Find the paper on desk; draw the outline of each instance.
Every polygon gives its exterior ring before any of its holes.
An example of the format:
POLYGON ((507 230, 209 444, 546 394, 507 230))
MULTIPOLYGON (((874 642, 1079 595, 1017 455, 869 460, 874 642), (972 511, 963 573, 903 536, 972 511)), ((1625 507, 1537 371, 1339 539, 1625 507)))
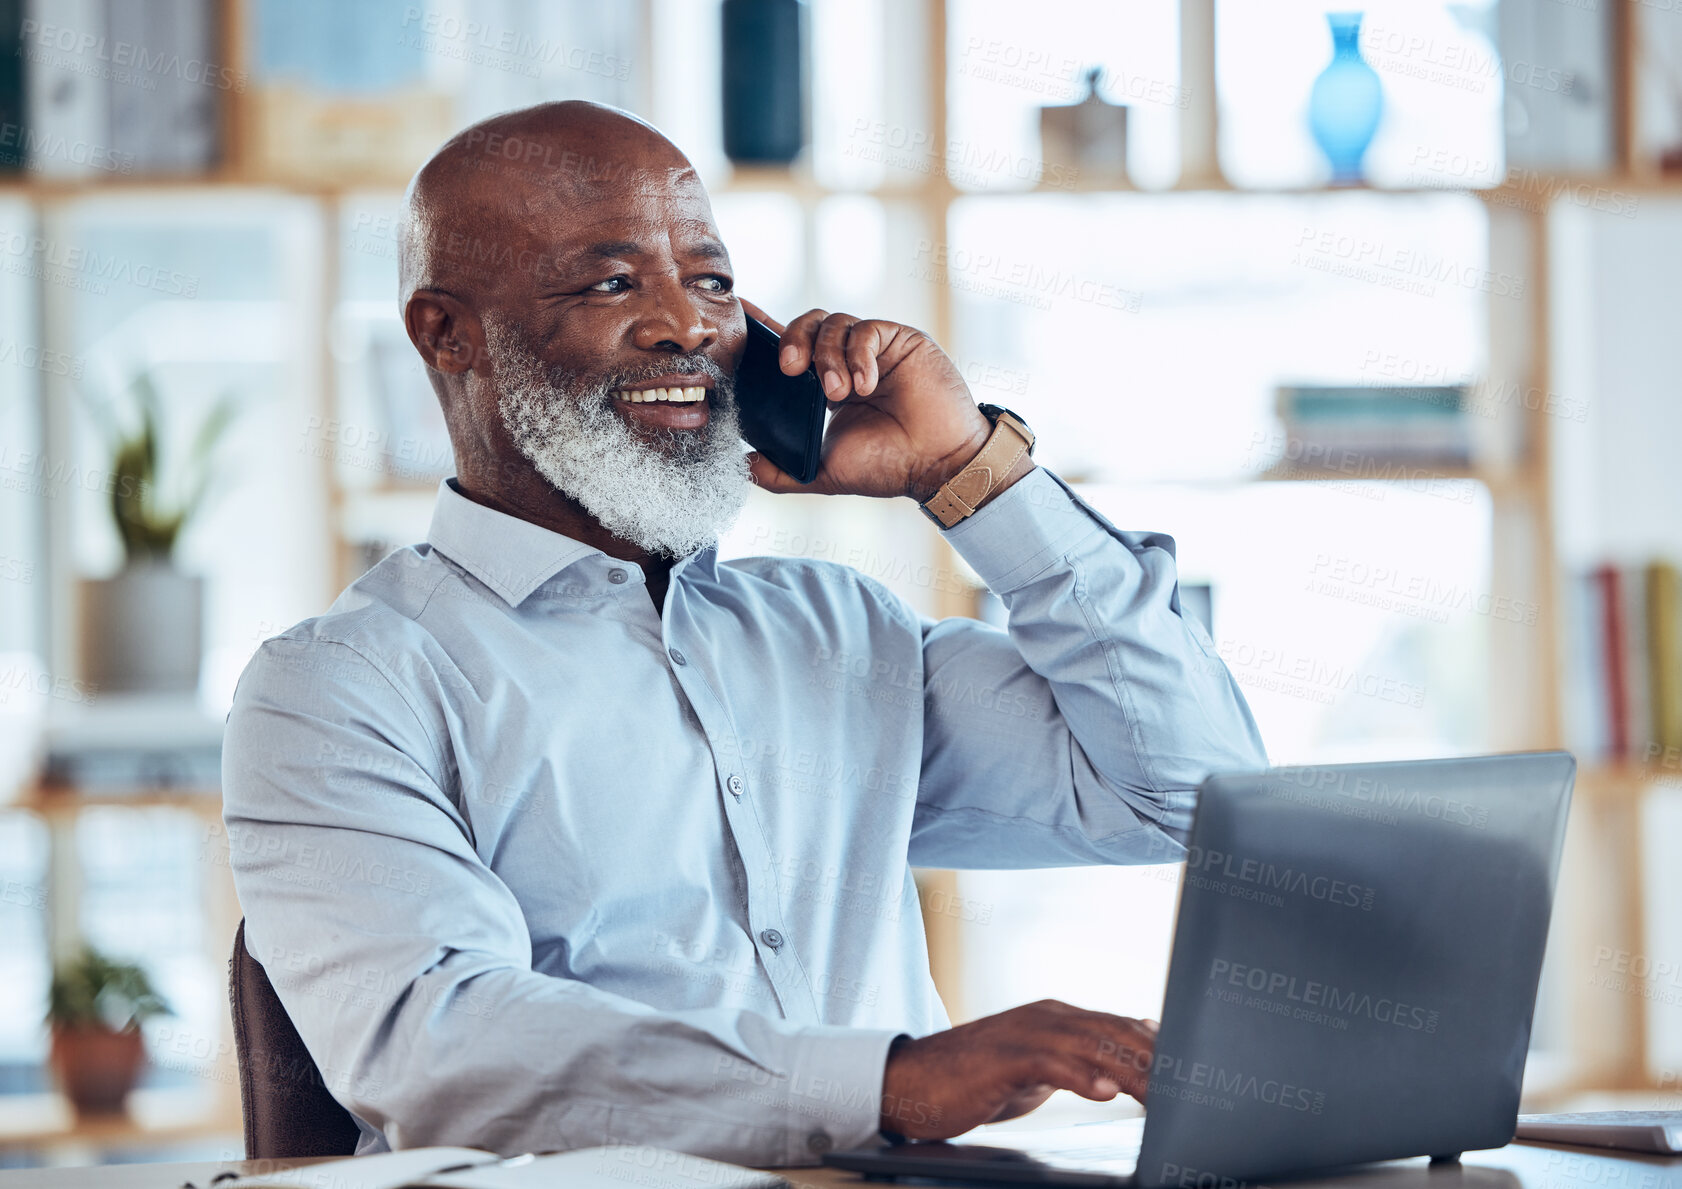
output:
POLYGON ((664 1149, 642 1146, 614 1146, 585 1149, 482 1167, 451 1174, 425 1176, 415 1185, 429 1189, 616 1189, 788 1189, 788 1183, 779 1176, 664 1149))
POLYGON ((215 1189, 397 1189, 414 1184, 441 1169, 468 1164, 482 1164, 499 1160, 495 1154, 478 1150, 448 1147, 429 1147, 332 1161, 285 1170, 271 1174, 218 1182, 215 1189))

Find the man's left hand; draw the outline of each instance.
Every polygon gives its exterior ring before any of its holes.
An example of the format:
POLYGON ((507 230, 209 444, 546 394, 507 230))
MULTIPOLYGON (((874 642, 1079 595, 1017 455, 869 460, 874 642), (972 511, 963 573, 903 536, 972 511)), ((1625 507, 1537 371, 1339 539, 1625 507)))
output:
POLYGON ((905 495, 924 503, 977 455, 993 428, 977 406, 955 364, 929 336, 904 324, 812 309, 785 327, 745 300, 742 308, 781 334, 780 369, 789 376, 814 367, 833 410, 825 436, 821 469, 812 484, 801 485, 757 453, 749 457, 755 483, 774 492, 805 492, 889 497, 905 495))

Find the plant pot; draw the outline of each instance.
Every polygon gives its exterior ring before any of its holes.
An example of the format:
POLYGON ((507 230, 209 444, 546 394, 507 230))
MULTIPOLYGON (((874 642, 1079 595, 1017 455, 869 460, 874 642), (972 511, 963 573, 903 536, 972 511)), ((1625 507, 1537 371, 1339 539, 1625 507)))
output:
POLYGON ((121 1114, 126 1098, 136 1083, 146 1060, 143 1036, 137 1027, 118 1032, 100 1025, 54 1026, 52 1030, 51 1063, 60 1087, 79 1115, 88 1116, 121 1114))
POLYGON ((164 561, 131 562, 113 578, 83 582, 83 669, 88 681, 101 691, 193 692, 199 684, 202 630, 203 578, 186 574, 164 561))

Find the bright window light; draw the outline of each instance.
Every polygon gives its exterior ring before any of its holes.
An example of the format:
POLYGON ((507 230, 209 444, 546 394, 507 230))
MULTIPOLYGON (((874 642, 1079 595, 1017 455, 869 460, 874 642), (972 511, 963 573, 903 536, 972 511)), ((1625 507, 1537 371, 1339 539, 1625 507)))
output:
POLYGON ((1003 402, 1023 413, 1042 436, 1041 459, 1069 474, 1120 481, 1236 478, 1256 474, 1274 462, 1276 390, 1289 383, 1384 384, 1475 380, 1485 370, 1488 305, 1496 287, 1517 301, 1530 279, 1490 273, 1486 211, 1469 196, 1346 193, 1303 196, 1211 194, 1016 197, 962 200, 953 211, 950 243, 923 245, 921 265, 954 289, 956 351, 968 365, 1015 377, 1003 402))
POLYGON ((1174 0, 1130 0, 1126 3, 1091 4, 1067 0, 953 0, 948 11, 950 177, 964 190, 1011 191, 1046 185, 1056 188, 1068 179, 1058 169, 1074 164, 1041 159, 1039 109, 1078 102, 1086 93, 1088 71, 1099 70, 1098 91, 1106 101, 1127 106, 1127 172, 1133 184, 1152 189, 1170 187, 1179 176, 1179 114, 1188 97, 1180 87, 1178 5, 1174 0))

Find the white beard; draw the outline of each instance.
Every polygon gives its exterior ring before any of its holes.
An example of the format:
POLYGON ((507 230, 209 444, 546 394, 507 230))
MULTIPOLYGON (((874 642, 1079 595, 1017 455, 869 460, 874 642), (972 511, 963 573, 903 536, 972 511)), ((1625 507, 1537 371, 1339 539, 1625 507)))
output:
POLYGON ((575 501, 613 535, 648 552, 679 558, 711 543, 737 518, 749 494, 748 466, 740 445, 733 383, 711 359, 701 355, 674 358, 644 376, 613 376, 593 385, 543 363, 510 326, 488 318, 484 325, 500 415, 516 447, 552 486, 575 501), (613 408, 613 390, 670 372, 703 372, 715 382, 707 424, 699 430, 661 431, 651 439, 638 435, 613 408))

